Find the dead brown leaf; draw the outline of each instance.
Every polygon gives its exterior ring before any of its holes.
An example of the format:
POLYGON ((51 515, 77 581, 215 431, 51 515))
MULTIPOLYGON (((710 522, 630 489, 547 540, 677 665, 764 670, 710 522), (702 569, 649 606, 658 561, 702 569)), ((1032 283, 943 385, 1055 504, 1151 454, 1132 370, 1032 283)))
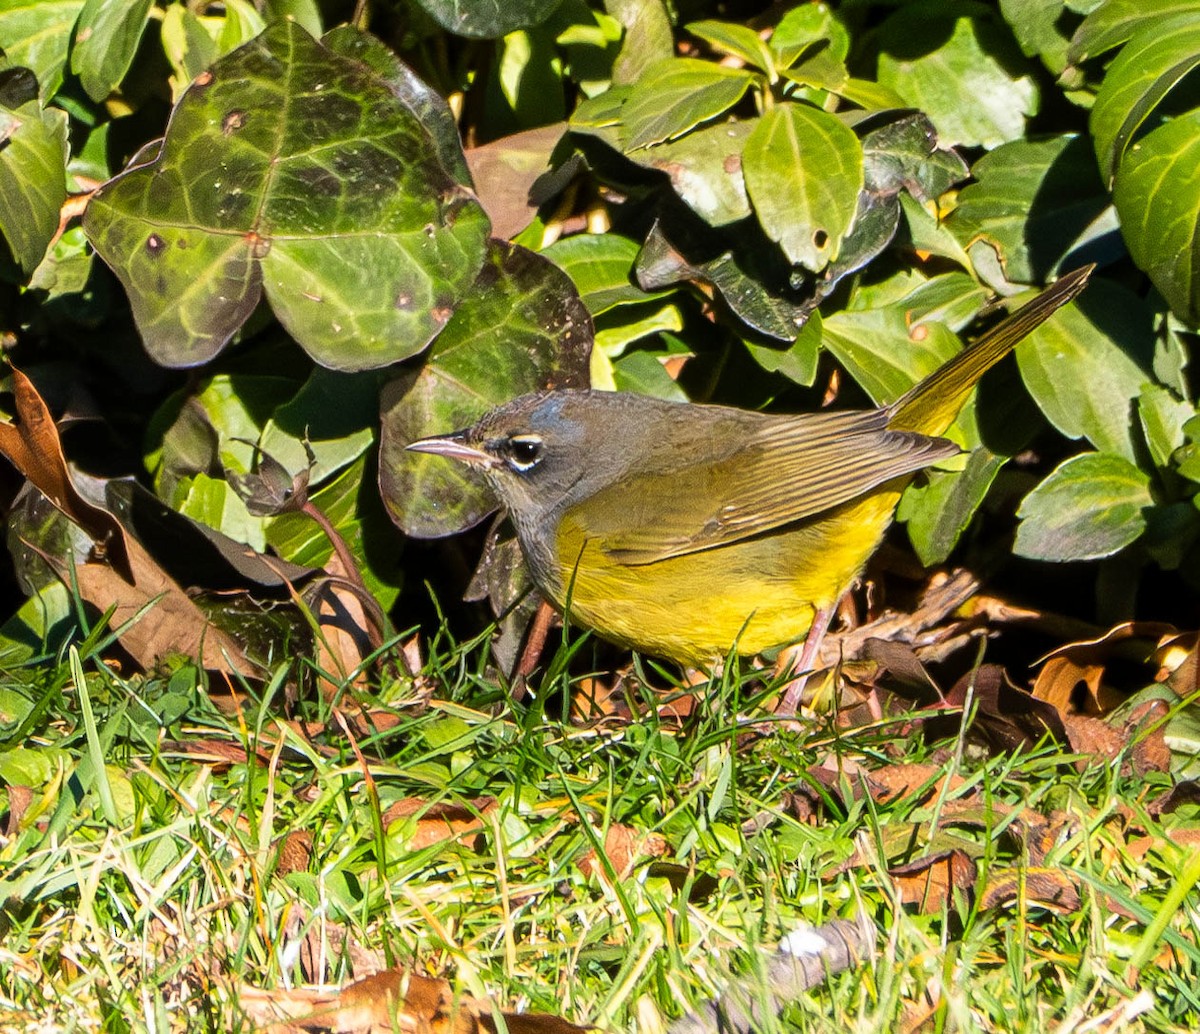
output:
POLYGON ((954 890, 969 893, 974 887, 977 876, 976 864, 966 851, 958 848, 942 852, 902 865, 889 868, 888 872, 893 878, 898 895, 903 903, 916 905, 923 913, 937 912, 952 902, 954 890))
POLYGON ((492 233, 496 238, 509 239, 529 225, 544 199, 531 199, 530 192, 536 180, 550 169, 550 155, 567 130, 566 124, 561 122, 516 133, 467 150, 465 156, 477 189, 479 200, 492 222, 492 233))
POLYGON ((495 797, 485 796, 466 802, 440 801, 432 803, 421 798, 411 797, 397 801, 387 808, 382 815, 382 822, 385 829, 395 822, 415 818, 413 831, 407 843, 408 850, 419 850, 451 840, 456 840, 470 845, 485 827, 485 818, 499 807, 495 797))
POLYGON ((12 423, 0 422, 0 450, 27 479, 59 510, 94 540, 97 557, 104 557, 129 581, 134 580, 131 564, 126 552, 126 535, 115 516, 85 499, 77 490, 70 476, 57 429, 47 407, 31 381, 19 370, 10 368, 16 416, 12 423))
POLYGON ((352 677, 356 686, 365 686, 367 673, 363 669, 363 659, 372 652, 371 623, 359 594, 352 588, 360 579, 356 572, 348 572, 337 550, 330 557, 324 568, 328 578, 320 579, 314 586, 308 602, 320 630, 316 638, 317 668, 323 674, 319 679, 319 690, 328 699, 343 690, 347 679, 352 677))
MULTIPOLYGON (((603 847, 605 856, 619 881, 629 877, 639 859, 659 858, 667 853, 669 846, 665 838, 655 833, 641 833, 632 827, 617 823, 611 823, 606 831, 603 847)), ((600 864, 594 848, 590 848, 579 860, 578 866, 585 876, 597 875, 602 878, 606 875, 605 867, 600 864)))
MULTIPOLYGON (((252 676, 256 670, 236 642, 209 622, 205 614, 124 529, 114 515, 83 498, 72 482, 57 430, 46 405, 28 378, 16 369, 11 370, 17 420, 0 424, 0 453, 4 454, 52 504, 94 540, 93 557, 76 568, 75 577, 81 597, 103 612, 113 608, 111 627, 122 630, 119 642, 147 670, 166 658, 180 654, 199 659, 209 670, 252 676)), ((59 568, 59 575, 69 582, 67 572, 59 568)))
POLYGON ((995 868, 989 872, 981 903, 984 909, 1000 908, 1018 902, 1045 907, 1061 914, 1067 914, 1077 911, 1081 905, 1078 887, 1061 868, 1030 867, 1022 870, 1013 867, 995 868))
MULTIPOLYGON (((482 1034, 496 1031, 489 1002, 455 995, 449 982, 393 968, 368 976, 334 992, 299 989, 260 990, 243 986, 238 999, 248 1018, 272 1034, 318 1030, 354 1034, 482 1034)), ((576 1034, 584 1029, 559 1018, 543 1014, 501 1013, 511 1034, 576 1034)))
POLYGON ((313 849, 313 836, 310 830, 293 830, 279 838, 276 842, 278 853, 276 872, 281 875, 296 872, 302 872, 308 869, 313 849))
POLYGON ((34 794, 31 788, 19 784, 9 783, 6 787, 8 804, 5 831, 6 836, 13 837, 20 831, 21 821, 33 800, 34 794))

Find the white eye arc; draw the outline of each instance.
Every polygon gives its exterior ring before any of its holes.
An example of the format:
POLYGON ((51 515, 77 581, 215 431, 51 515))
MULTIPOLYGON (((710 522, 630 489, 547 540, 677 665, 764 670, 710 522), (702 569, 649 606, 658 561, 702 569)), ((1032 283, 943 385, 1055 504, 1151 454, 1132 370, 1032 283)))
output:
POLYGON ((511 436, 506 443, 507 462, 511 468, 518 472, 525 472, 531 469, 541 461, 543 450, 543 439, 537 434, 520 434, 511 436))

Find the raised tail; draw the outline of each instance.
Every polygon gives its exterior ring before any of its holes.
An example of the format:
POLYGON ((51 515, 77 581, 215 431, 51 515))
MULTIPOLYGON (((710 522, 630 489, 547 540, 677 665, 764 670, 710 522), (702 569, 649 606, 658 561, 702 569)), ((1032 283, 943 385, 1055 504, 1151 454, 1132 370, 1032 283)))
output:
POLYGON ((956 355, 888 407, 890 411, 889 428, 938 435, 945 431, 961 410, 977 381, 1023 339, 1057 310, 1082 292, 1095 266, 1090 264, 1063 275, 1041 293, 956 355))

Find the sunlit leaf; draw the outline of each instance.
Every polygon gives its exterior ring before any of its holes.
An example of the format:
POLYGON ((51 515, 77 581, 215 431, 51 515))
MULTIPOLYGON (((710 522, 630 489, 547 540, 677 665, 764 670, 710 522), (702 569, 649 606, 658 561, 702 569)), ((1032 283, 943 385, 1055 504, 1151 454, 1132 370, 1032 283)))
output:
POLYGON ((707 120, 721 114, 738 102, 753 82, 753 75, 749 72, 691 58, 673 58, 653 64, 635 83, 621 111, 625 129, 625 150, 630 151, 677 137, 707 120))
POLYGON ((61 84, 70 44, 72 29, 84 5, 83 0, 0 0, 0 45, 9 66, 21 66, 29 68, 34 72, 41 86, 43 103, 54 95, 61 84))
POLYGON ((1195 173, 1200 164, 1200 110, 1192 110, 1144 136, 1127 152, 1117 171, 1113 197, 1131 258, 1145 271, 1176 314, 1191 325, 1200 324, 1200 271, 1196 260, 1200 207, 1200 184, 1195 173))
POLYGON ((71 66, 89 96, 96 101, 101 101, 121 82, 129 68, 142 36, 153 0, 88 0, 79 16, 75 32, 75 44, 71 58, 71 66))
POLYGON ((746 142, 743 157, 743 176, 758 219, 771 239, 778 241, 789 260, 817 273, 838 256, 841 244, 853 222, 863 181, 863 152, 855 133, 837 118, 807 105, 790 103, 779 105, 764 114, 746 142))
POLYGON ((1065 461, 1025 498, 1018 512, 1020 520, 1013 552, 1034 559, 1057 561, 1097 559, 1111 555, 1133 542, 1142 534, 1146 525, 1145 511, 1153 506, 1148 476, 1127 459, 1107 453, 1087 453, 1065 461))
POLYGON ((1005 29, 982 17, 956 15, 956 8, 938 5, 908 5, 893 14, 879 30, 878 80, 931 118, 943 144, 994 147, 1024 135, 1026 118, 1038 113, 1039 91, 1033 76, 1017 72, 1023 62, 1005 29))
POLYGON ((84 222, 89 237, 126 287, 140 332, 150 353, 165 365, 194 366, 217 354, 265 294, 280 322, 318 362, 335 369, 358 370, 382 366, 420 351, 445 323, 479 269, 487 226, 480 206, 441 163, 434 139, 387 83, 361 63, 330 52, 292 22, 280 22, 198 78, 178 104, 159 153, 115 178, 93 197, 84 222))
POLYGON ((41 109, 37 101, 31 101, 11 110, 0 107, 0 115, 11 120, 10 131, 0 150, 0 227, 16 261, 27 274, 31 274, 43 259, 50 241, 58 228, 60 209, 66 198, 67 119, 65 113, 55 108, 41 109))

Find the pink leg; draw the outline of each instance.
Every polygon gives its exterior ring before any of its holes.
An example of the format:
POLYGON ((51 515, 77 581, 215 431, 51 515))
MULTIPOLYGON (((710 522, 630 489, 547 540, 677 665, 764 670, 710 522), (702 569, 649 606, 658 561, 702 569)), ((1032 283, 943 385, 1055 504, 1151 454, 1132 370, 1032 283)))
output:
POLYGON ((795 672, 796 676, 787 685, 784 693, 776 709, 776 714, 787 716, 794 715, 809 676, 813 669, 821 644, 828 629, 836 604, 815 610, 812 623, 798 656, 794 655, 789 651, 780 657, 779 673, 795 672))

